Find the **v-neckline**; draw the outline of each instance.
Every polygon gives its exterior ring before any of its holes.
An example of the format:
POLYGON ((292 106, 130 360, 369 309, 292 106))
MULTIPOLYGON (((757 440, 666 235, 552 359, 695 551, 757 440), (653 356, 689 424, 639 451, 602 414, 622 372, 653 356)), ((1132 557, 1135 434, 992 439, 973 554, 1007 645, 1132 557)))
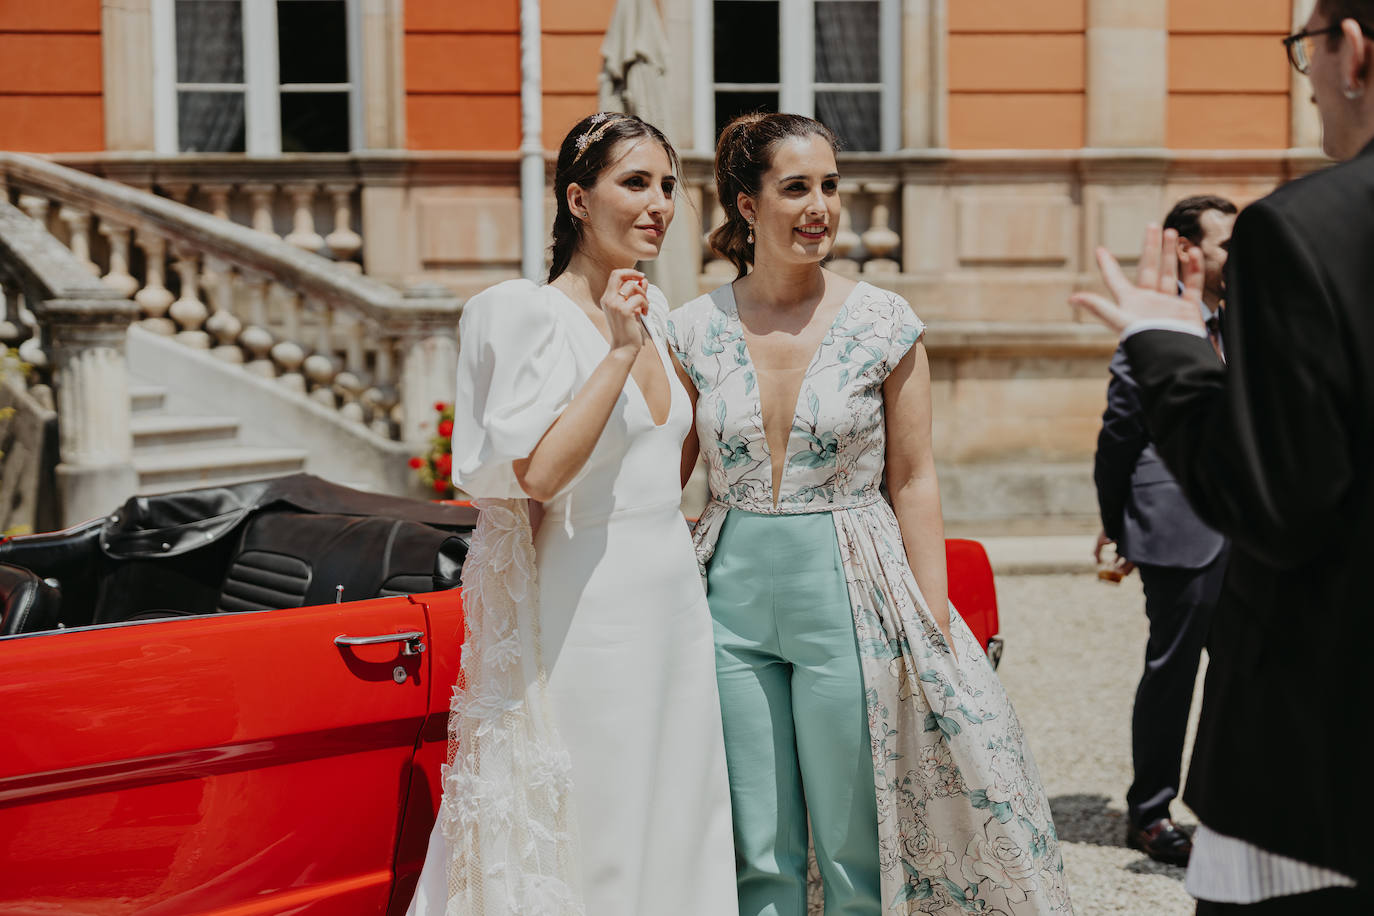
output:
POLYGON ((777 477, 777 487, 773 481, 773 451, 768 441, 767 428, 763 415, 761 378, 746 336, 746 330, 740 317, 733 282, 726 284, 729 298, 730 318, 738 329, 749 369, 755 375, 754 397, 758 405, 758 426, 767 460, 769 489, 773 508, 777 509, 780 503, 780 491, 784 489, 793 433, 795 429, 801 401, 807 382, 825 350, 827 338, 831 337, 857 294, 867 281, 858 280, 853 288, 849 291, 821 336, 801 378, 793 405, 782 457, 782 471, 777 477))
MULTIPOLYGON (((660 348, 657 336, 652 332, 650 323, 646 319, 645 326, 649 330, 649 341, 657 356, 660 370, 664 375, 667 385, 668 402, 663 422, 656 422, 653 409, 633 374, 633 366, 627 376, 627 388, 633 389, 645 411, 654 429, 664 429, 671 419, 674 396, 673 385, 674 379, 664 359, 664 353, 660 348)), ((565 303, 576 311, 585 325, 606 348, 607 353, 610 349, 610 344, 592 320, 576 301, 561 289, 551 284, 545 284, 546 288, 554 291, 565 303)))

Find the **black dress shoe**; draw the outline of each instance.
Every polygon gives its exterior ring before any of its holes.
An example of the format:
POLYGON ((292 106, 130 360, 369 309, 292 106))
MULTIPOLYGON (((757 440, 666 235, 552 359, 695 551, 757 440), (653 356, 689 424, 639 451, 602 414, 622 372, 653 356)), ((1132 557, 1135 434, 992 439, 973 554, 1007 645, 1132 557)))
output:
POLYGON ((1132 824, 1127 826, 1126 841, 1129 847, 1143 852, 1152 859, 1168 864, 1187 866, 1192 849, 1192 840, 1169 819, 1163 818, 1143 827, 1132 824))

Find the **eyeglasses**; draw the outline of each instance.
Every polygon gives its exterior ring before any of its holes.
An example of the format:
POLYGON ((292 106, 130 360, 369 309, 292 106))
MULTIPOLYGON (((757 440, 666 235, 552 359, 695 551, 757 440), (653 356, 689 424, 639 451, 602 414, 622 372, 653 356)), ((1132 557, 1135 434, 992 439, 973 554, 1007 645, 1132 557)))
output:
MULTIPOLYGON (((1315 49, 1315 38, 1338 34, 1343 30, 1340 23, 1321 29, 1300 31, 1281 40, 1286 49, 1289 60, 1298 73, 1306 75, 1310 69, 1315 49)), ((1361 32, 1367 37, 1374 38, 1370 31, 1364 24, 1360 23, 1361 32)))

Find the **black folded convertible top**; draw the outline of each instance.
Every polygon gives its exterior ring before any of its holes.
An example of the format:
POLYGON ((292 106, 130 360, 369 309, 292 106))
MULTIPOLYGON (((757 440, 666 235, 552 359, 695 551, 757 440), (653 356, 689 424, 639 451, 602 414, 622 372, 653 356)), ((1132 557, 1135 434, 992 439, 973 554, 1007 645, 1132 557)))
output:
POLYGON ((360 491, 302 473, 229 486, 210 487, 161 495, 132 497, 105 520, 100 540, 102 551, 113 559, 178 555, 223 538, 252 512, 273 507, 311 513, 382 517, 418 522, 445 531, 459 532, 475 527, 477 515, 475 509, 360 491))

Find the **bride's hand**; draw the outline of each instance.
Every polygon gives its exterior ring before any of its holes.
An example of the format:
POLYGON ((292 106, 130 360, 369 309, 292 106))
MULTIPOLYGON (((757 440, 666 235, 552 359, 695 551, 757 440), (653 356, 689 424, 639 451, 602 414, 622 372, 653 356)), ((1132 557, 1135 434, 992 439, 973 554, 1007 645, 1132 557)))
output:
POLYGON ((611 337, 611 349, 615 350, 625 348, 635 355, 647 339, 640 317, 648 314, 647 279, 643 273, 632 269, 618 269, 611 272, 606 289, 600 300, 600 305, 607 319, 611 337))

